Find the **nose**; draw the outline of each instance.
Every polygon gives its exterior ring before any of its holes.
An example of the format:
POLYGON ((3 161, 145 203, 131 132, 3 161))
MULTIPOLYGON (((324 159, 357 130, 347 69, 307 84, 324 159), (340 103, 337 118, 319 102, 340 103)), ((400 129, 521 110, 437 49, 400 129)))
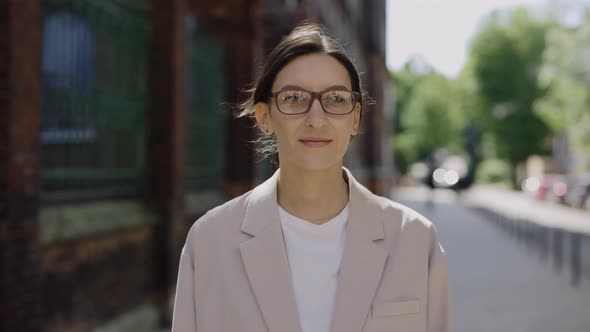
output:
POLYGON ((311 107, 307 114, 306 119, 306 125, 316 128, 321 128, 325 123, 326 119, 326 115, 320 103, 319 99, 315 99, 312 103, 311 107))

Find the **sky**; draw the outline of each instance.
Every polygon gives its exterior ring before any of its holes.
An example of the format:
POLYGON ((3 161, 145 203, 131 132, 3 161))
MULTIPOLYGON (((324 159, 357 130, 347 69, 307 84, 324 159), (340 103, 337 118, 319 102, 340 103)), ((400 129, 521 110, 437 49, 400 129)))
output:
MULTIPOLYGON (((387 46, 386 59, 387 67, 391 70, 398 70, 414 55, 419 55, 423 58, 438 71, 450 77, 456 77, 465 63, 469 40, 474 36, 482 19, 496 9, 504 9, 522 6, 537 8, 541 7, 551 0, 387 0, 387 46)), ((578 2, 590 3, 590 0, 560 0, 564 2, 578 2)))

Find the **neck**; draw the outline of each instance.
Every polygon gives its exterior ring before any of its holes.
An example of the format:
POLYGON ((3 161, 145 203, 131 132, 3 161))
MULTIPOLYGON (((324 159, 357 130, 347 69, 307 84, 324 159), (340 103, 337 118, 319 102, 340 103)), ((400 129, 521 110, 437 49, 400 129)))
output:
POLYGON ((329 220, 339 214, 349 201, 347 184, 343 176, 342 166, 339 164, 331 168, 323 170, 308 170, 292 167, 288 165, 281 165, 280 173, 278 181, 278 191, 277 195, 278 203, 285 211, 300 218, 316 224, 321 224, 329 220))

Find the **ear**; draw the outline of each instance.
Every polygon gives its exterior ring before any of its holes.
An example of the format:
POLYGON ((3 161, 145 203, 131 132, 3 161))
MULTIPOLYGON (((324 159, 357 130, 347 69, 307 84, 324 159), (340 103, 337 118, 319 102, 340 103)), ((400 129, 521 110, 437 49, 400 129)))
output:
POLYGON ((355 106, 355 108, 353 112, 354 117, 353 122, 352 136, 354 136, 358 134, 359 129, 360 125, 362 108, 360 103, 357 102, 355 106))
POLYGON ((258 126, 263 133, 270 136, 273 132, 271 120, 270 115, 270 109, 268 104, 263 102, 258 102, 255 106, 255 115, 258 126))

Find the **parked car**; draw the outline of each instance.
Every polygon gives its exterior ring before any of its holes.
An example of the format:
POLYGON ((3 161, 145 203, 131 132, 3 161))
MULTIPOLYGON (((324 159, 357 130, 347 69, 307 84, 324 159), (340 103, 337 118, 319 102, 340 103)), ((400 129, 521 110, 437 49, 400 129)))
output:
POLYGON ((585 173, 572 182, 566 198, 567 204, 576 207, 590 210, 590 173, 585 173))
POLYGON ((431 180, 434 188, 445 188, 457 191, 460 191, 469 188, 473 182, 473 176, 468 172, 469 163, 466 157, 457 155, 451 155, 444 160, 439 167, 433 170, 431 176, 431 180))
POLYGON ((411 165, 409 172, 412 179, 425 185, 432 189, 439 188, 443 188, 458 191, 469 188, 473 182, 473 177, 469 172, 469 163, 467 157, 457 155, 445 156, 437 159, 435 162, 434 159, 429 162, 418 162, 411 165))
POLYGON ((532 195, 535 199, 552 201, 559 203, 565 203, 568 192, 568 185, 566 177, 561 174, 546 174, 539 178, 531 177, 526 179, 523 183, 523 191, 524 191, 532 195))

